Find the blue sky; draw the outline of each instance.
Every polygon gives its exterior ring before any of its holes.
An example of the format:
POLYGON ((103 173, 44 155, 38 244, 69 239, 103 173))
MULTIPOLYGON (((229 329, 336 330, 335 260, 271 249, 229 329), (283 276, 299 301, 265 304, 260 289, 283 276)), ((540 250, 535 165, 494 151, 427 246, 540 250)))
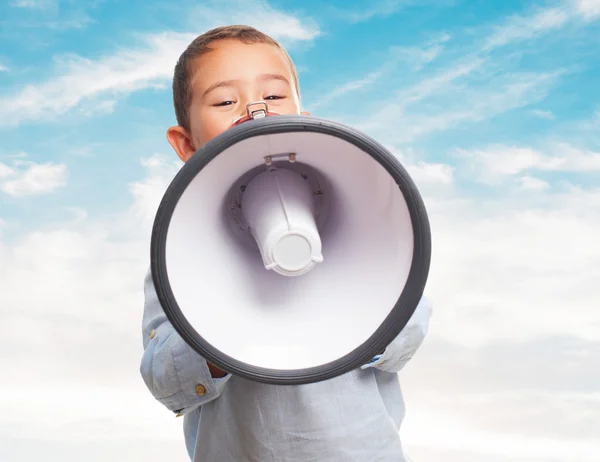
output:
POLYGON ((304 110, 360 128, 388 146, 407 167, 424 196, 432 222, 434 254, 428 293, 434 301, 434 316, 427 342, 402 375, 409 409, 403 437, 410 453, 418 461, 526 461, 597 460, 600 401, 599 379, 600 333, 599 301, 600 233, 600 0, 512 1, 440 1, 382 0, 377 2, 145 1, 10 0, 0 4, 0 275, 5 335, 0 338, 0 350, 15 372, 0 380, 0 458, 5 462, 34 460, 36 452, 49 451, 63 461, 80 460, 77 446, 67 445, 70 422, 77 422, 76 442, 114 460, 125 448, 121 434, 136 452, 129 460, 145 460, 158 452, 183 454, 179 424, 149 397, 136 372, 140 356, 141 284, 148 261, 148 237, 155 206, 180 164, 165 138, 166 128, 175 123, 170 87, 174 62, 193 37, 216 25, 245 22, 273 35, 287 47, 299 70, 304 110), (36 397, 40 376, 56 398, 36 397))
MULTIPOLYGON (((598 26, 593 19, 593 5, 579 12, 575 3, 494 2, 445 1, 439 2, 394 1, 359 4, 306 2, 301 8, 295 7, 298 31, 280 39, 288 45, 300 71, 304 106, 316 115, 333 118, 361 127, 381 140, 417 151, 423 160, 438 161, 449 158, 456 148, 474 149, 491 144, 524 144, 544 150, 555 139, 568 140, 579 149, 599 149, 595 131, 581 128, 599 116, 595 85, 599 81, 598 26), (421 91, 426 92, 414 102, 387 113, 395 104, 404 104, 421 91), (348 84, 354 84, 354 90, 343 91, 348 84)), ((1 8, 3 50, 0 55, 2 95, 2 160, 26 151, 29 161, 67 164, 68 185, 49 194, 17 199, 2 196, 4 218, 27 216, 48 219, 66 216, 56 208, 61 204, 85 208, 94 212, 107 212, 124 197, 127 183, 143 174, 138 159, 155 152, 171 153, 163 133, 174 120, 169 87, 171 51, 164 50, 164 61, 148 62, 159 47, 181 46, 189 35, 211 25, 211 21, 228 20, 227 3, 186 2, 67 2, 22 0, 5 3, 1 8), (95 69, 115 79, 104 86, 94 84, 95 69), (106 188, 107 181, 114 179, 119 186, 106 188)), ((274 3, 264 12, 266 20, 273 11, 285 11, 286 2, 274 3)), ((463 178, 460 186, 473 189, 468 178, 463 178)))

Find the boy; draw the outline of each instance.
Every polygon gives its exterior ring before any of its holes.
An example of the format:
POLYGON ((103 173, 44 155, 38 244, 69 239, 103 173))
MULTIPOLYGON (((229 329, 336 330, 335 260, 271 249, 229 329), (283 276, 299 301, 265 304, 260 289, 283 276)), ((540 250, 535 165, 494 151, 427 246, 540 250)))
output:
MULTIPOLYGON (((384 352, 367 365, 336 378, 313 384, 290 386, 260 384, 228 374, 209 364, 184 342, 166 318, 148 273, 145 279, 145 305, 143 319, 143 354, 140 371, 147 386, 154 397, 177 416, 183 415, 184 436, 190 459, 195 462, 399 462, 406 461, 398 432, 404 416, 404 405, 397 374, 420 346, 427 332, 431 306, 423 299, 408 325, 384 352)), ((308 114, 300 111, 299 85, 294 65, 286 52, 277 42, 253 28, 242 26, 231 26, 213 29, 194 40, 180 58, 176 66, 173 83, 174 103, 178 125, 167 130, 167 139, 184 163, 206 142, 231 127, 234 121, 246 114, 246 105, 251 102, 266 101, 270 111, 280 114, 308 114)))

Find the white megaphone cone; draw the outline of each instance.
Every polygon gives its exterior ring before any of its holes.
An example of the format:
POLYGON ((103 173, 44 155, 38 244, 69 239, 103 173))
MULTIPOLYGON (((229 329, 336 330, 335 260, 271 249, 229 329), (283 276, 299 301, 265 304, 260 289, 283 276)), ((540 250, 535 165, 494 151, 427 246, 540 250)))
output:
POLYGON ((384 146, 357 130, 334 122, 305 115, 281 115, 270 112, 265 101, 248 103, 245 115, 232 121, 232 127, 204 145, 183 166, 169 186, 157 211, 152 236, 152 275, 157 294, 168 319, 187 344, 216 367, 246 379, 275 384, 304 384, 333 378, 365 364, 387 347, 407 324, 422 297, 428 275, 431 253, 431 239, 428 217, 419 192, 404 167, 384 146))

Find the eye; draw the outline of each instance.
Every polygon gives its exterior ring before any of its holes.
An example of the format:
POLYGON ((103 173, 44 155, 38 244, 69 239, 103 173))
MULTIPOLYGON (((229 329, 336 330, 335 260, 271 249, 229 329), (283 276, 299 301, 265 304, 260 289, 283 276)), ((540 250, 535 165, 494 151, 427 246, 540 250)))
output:
POLYGON ((223 102, 212 105, 215 106, 226 106, 231 104, 235 104, 235 102, 231 101, 223 101, 223 102))
POLYGON ((286 98, 283 96, 275 95, 271 95, 266 97, 265 96, 265 100, 274 100, 286 98))

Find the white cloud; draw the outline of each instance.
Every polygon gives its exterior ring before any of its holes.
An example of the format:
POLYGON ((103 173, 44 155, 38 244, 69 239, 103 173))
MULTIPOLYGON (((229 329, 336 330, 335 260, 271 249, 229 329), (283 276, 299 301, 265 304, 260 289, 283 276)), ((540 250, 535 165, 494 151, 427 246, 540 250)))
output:
POLYGON ((106 105, 104 98, 116 98, 141 89, 163 86, 171 75, 174 62, 193 37, 188 34, 164 33, 142 38, 146 47, 135 49, 123 50, 113 55, 107 56, 96 61, 76 56, 64 56, 56 59, 58 67, 62 70, 61 75, 39 84, 29 84, 13 94, 4 96, 1 101, 0 110, 0 123, 6 126, 14 126, 30 120, 48 120, 75 108, 84 103, 91 103, 91 107, 106 105))
MULTIPOLYGON (((372 3, 366 8, 360 10, 356 9, 330 7, 329 10, 333 11, 334 16, 353 24, 365 22, 377 17, 387 17, 396 13, 404 8, 416 6, 423 6, 428 7, 431 2, 427 1, 403 0, 380 0, 372 3)), ((435 6, 440 6, 440 0, 435 3, 435 6)), ((446 7, 448 2, 445 2, 441 4, 446 7)))
MULTIPOLYGON (((425 449, 430 453, 435 451, 443 455, 441 459, 454 462, 490 460, 508 462, 536 461, 540 462, 572 460, 583 462, 596 462, 600 446, 592 439, 582 441, 577 439, 545 437, 531 437, 525 427, 522 434, 496 432, 482 430, 478 425, 459 420, 451 413, 442 413, 433 409, 418 409, 419 414, 412 419, 414 423, 403 433, 409 442, 409 455, 412 446, 425 449), (471 453, 472 459, 465 459, 464 453, 471 453)), ((419 460, 429 462, 440 460, 440 456, 430 456, 419 460)), ((511 416, 518 422, 519 418, 516 413, 511 416)), ((413 412, 418 411, 412 407, 413 412)))
MULTIPOLYGON (((379 100, 370 107, 363 108, 370 114, 365 118, 360 114, 352 120, 349 115, 343 115, 341 119, 375 135, 395 143, 407 143, 434 132, 452 129, 467 123, 479 122, 542 101, 567 71, 561 68, 526 72, 515 68, 510 55, 496 54, 491 53, 495 48, 519 42, 562 26, 569 16, 561 9, 538 9, 533 15, 512 17, 496 27, 495 31, 480 40, 484 45, 460 49, 448 50, 449 55, 458 52, 459 57, 439 67, 434 73, 413 78, 414 84, 402 86, 394 92, 392 98, 388 95, 383 102, 379 100)), ((392 84, 394 79, 411 80, 403 74, 390 76, 388 85, 393 88, 398 84, 392 84)), ((449 40, 447 35, 441 35, 438 46, 449 40)), ((440 50, 434 47, 432 57, 440 50)), ((547 113, 541 114, 538 110, 537 115, 548 117, 547 113)))
POLYGON ((308 108, 313 112, 319 108, 328 105, 333 101, 343 96, 345 97, 350 93, 358 91, 370 86, 379 80, 385 72, 385 69, 389 66, 385 65, 380 68, 371 72, 365 76, 356 80, 346 82, 343 84, 333 88, 324 95, 318 98, 315 102, 310 104, 308 108))
POLYGON ((451 39, 451 35, 447 33, 441 33, 441 34, 428 41, 423 47, 392 47, 393 54, 404 59, 411 65, 414 70, 420 70, 426 65, 432 62, 441 55, 445 48, 444 44, 451 39))
POLYGON ((532 114, 540 118, 552 120, 556 118, 555 117, 552 111, 534 109, 530 111, 531 113, 532 114))
MULTIPOLYGON (((117 441, 123 439, 165 440, 178 444, 181 438, 180 421, 165 419, 159 407, 153 406, 154 402, 134 387, 111 387, 108 383, 101 386, 94 385, 91 379, 89 383, 52 381, 44 384, 45 392, 54 396, 52 400, 45 398, 39 391, 38 381, 32 374, 18 388, 14 382, 0 387, 0 409, 4 417, 0 417, 0 424, 3 428, 2 437, 20 439, 25 436, 23 429, 40 436, 35 439, 57 442, 68 445, 75 441, 93 444, 97 441, 117 441), (136 418, 130 419, 133 414, 136 418)), ((117 360, 113 352, 109 352, 113 360, 117 360)), ((136 364, 130 364, 134 371, 136 364)), ((43 367, 40 371, 48 372, 43 367)))
POLYGON ((470 82, 459 84, 460 79, 472 73, 480 66, 479 62, 448 69, 439 75, 420 82, 411 88, 404 89, 391 101, 373 108, 368 118, 363 116, 359 122, 352 122, 358 127, 382 139, 397 143, 408 143, 433 132, 451 129, 466 123, 478 122, 543 100, 562 74, 563 71, 534 73, 520 72, 501 74, 486 73, 483 69, 477 79, 472 76, 470 82), (422 102, 427 98, 428 104, 422 102))
POLYGON ((14 0, 9 3, 10 6, 17 8, 23 8, 37 10, 42 10, 54 8, 58 6, 58 0, 14 0))
POLYGON ((169 160, 157 154, 149 158, 141 159, 141 163, 147 171, 147 177, 141 181, 131 183, 130 188, 134 201, 130 213, 143 223, 148 224, 152 223, 157 207, 161 200, 166 186, 176 173, 181 167, 181 162, 178 160, 169 160))
POLYGON ((298 41, 309 41, 320 35, 320 30, 316 22, 309 18, 300 18, 272 7, 267 0, 219 0, 206 2, 204 6, 198 6, 190 12, 191 17, 196 18, 207 24, 207 28, 232 24, 244 24, 252 26, 272 36, 284 44, 290 45, 298 41))
POLYGON ((550 188, 550 184, 547 182, 538 178, 528 175, 518 178, 518 183, 524 190, 537 191, 541 191, 546 190, 550 188))
POLYGON ((434 247, 432 270, 429 289, 434 300, 439 301, 432 331, 452 342, 476 347, 495 340, 516 341, 543 335, 568 335, 588 341, 600 338, 600 315, 594 308, 600 298, 600 290, 593 280, 600 276, 600 246, 596 237, 600 232, 600 190, 585 191, 574 188, 567 191, 541 195, 524 194, 509 189, 499 192, 499 198, 491 199, 482 196, 465 199, 445 191, 437 197, 428 195, 425 200, 431 215, 434 247))
MULTIPOLYGON (((589 4, 579 5, 580 9, 576 10, 566 2, 554 7, 535 7, 508 17, 496 24, 471 30, 469 41, 472 45, 458 45, 453 49, 448 49, 446 53, 460 57, 440 66, 433 74, 406 77, 406 68, 396 75, 388 76, 387 84, 389 88, 398 88, 398 82, 414 80, 413 85, 401 85, 392 98, 389 94, 382 102, 379 98, 372 107, 362 109, 369 112, 370 117, 335 114, 335 117, 394 142, 411 142, 433 132, 449 130, 470 122, 479 122, 544 100, 549 92, 569 70, 558 68, 525 72, 515 66, 515 55, 503 48, 547 35, 564 27, 581 17, 582 11, 594 11, 597 0, 588 0, 589 4)), ((442 34, 437 43, 432 41, 430 47, 421 49, 420 57, 425 64, 428 58, 435 59, 443 49, 445 53, 450 35, 442 34)), ((339 86, 340 90, 370 81, 371 74, 339 86)), ((552 112, 532 109, 531 113, 539 117, 554 118, 552 112)), ((384 65, 388 65, 395 59, 391 56, 384 65)), ((420 70, 421 66, 417 65, 412 70, 420 70)), ((383 75, 377 75, 379 81, 383 75)))
POLYGON ((484 150, 470 151, 462 149, 457 149, 457 155, 467 161, 471 165, 475 165, 480 166, 486 173, 506 175, 513 175, 535 167, 553 164, 551 161, 544 157, 541 153, 529 148, 509 147, 498 146, 484 150))
POLYGON ((0 440, 12 439, 21 440, 33 433, 40 436, 33 445, 41 445, 44 440, 63 443, 101 441, 109 447, 124 438, 133 441, 168 441, 183 453, 181 419, 176 419, 150 396, 139 375, 141 352, 140 326, 143 307, 142 281, 149 264, 149 239, 154 213, 164 190, 180 166, 180 162, 155 156, 142 160, 148 174, 146 178, 131 184, 132 203, 105 220, 89 217, 82 208, 71 209, 75 218, 27 231, 10 237, 0 233, 0 277, 3 289, 3 321, 6 331, 0 340, 2 363, 11 373, 4 376, 0 390, 0 440), (44 393, 39 394, 41 376, 44 393), (130 420, 132 413, 139 417, 130 420))
POLYGON ((444 92, 456 81, 469 76, 481 68, 486 60, 476 57, 470 57, 444 69, 432 77, 427 77, 410 88, 398 90, 396 94, 401 103, 401 107, 405 107, 412 104, 417 103, 430 96, 444 92))
POLYGON ((320 32, 315 25, 302 23, 299 19, 274 9, 264 3, 236 1, 229 5, 234 9, 228 10, 219 2, 218 9, 204 8, 198 12, 200 20, 195 33, 183 33, 167 32, 140 36, 140 47, 125 48, 95 60, 75 55, 63 55, 54 59, 58 73, 44 82, 32 83, 0 97, 0 126, 13 127, 28 121, 48 121, 76 108, 88 115, 98 110, 104 112, 112 110, 115 101, 133 92, 151 88, 167 88, 172 78, 173 68, 179 56, 187 46, 202 30, 204 25, 214 26, 223 21, 229 23, 234 19, 250 25, 255 25, 276 38, 290 43, 314 38, 320 32))
MULTIPOLYGON (((473 150, 457 149, 457 155, 459 159, 463 160, 467 169, 479 176, 482 181, 489 182, 501 181, 504 176, 515 175, 531 171, 581 173, 590 172, 600 172, 600 152, 585 151, 566 144, 560 144, 548 148, 552 154, 546 154, 529 147, 508 146, 496 145, 483 149, 473 150)), ((525 176, 526 185, 532 186, 531 180, 525 176)), ((540 186, 539 179, 532 184, 540 186)))
POLYGON ((558 29, 564 26, 569 19, 569 13, 562 8, 548 8, 546 9, 539 9, 528 15, 516 15, 509 17, 505 23, 497 26, 495 32, 488 37, 483 48, 487 50, 512 43, 538 37, 550 31, 558 29))
POLYGON ((402 2, 393 0, 388 0, 384 1, 380 1, 376 6, 366 10, 358 11, 353 11, 346 9, 334 9, 337 16, 351 23, 358 23, 367 21, 378 16, 386 16, 395 12, 398 7, 402 2))
MULTIPOLYGON (((437 306, 427 343, 403 375, 409 410, 403 433, 405 445, 415 448, 428 439, 436 442, 429 447, 453 454, 459 441, 483 455, 533 457, 536 451, 523 444, 523 436, 508 432, 501 419, 519 421, 528 395, 518 389, 523 379, 506 371, 519 364, 527 350, 527 371, 549 374, 554 370, 546 357, 513 342, 527 342, 539 335, 569 335, 583 344, 600 336, 600 319, 597 310, 600 249, 596 243, 600 225, 600 191, 572 190, 540 199, 505 196, 496 201, 458 196, 452 189, 430 188, 425 198, 433 226, 433 264, 427 292, 437 306), (483 405, 492 420, 483 426, 480 414, 483 405), (491 386, 515 387, 512 397, 491 386), (483 438, 477 443, 470 437, 475 433, 483 438), (490 345, 501 345, 503 349, 490 351, 490 345), (438 357, 445 367, 432 363, 438 357)), ((142 160, 148 176, 131 184, 132 203, 105 221, 89 217, 77 208, 75 219, 22 233, 10 239, 0 234, 0 279, 3 283, 5 333, 0 339, 3 364, 13 372, 3 380, 0 404, 0 422, 4 438, 19 438, 34 432, 57 442, 87 441, 107 448, 125 436, 131 440, 163 440, 176 451, 183 451, 180 422, 151 398, 138 374, 141 349, 142 279, 149 262, 149 237, 153 217, 164 190, 181 164, 176 158, 156 156, 142 160), (40 376, 44 377, 44 395, 35 394, 40 376), (26 407, 18 398, 31 395, 26 407), (60 399, 42 399, 50 395, 60 399)), ((573 441, 542 426, 548 415, 529 415, 529 425, 537 424, 533 442, 555 441, 537 454, 544 456, 553 450, 562 455, 569 445, 580 452, 582 462, 595 447, 593 442, 573 441)), ((452 169, 449 165, 417 162, 414 153, 400 153, 420 186, 441 184, 452 187, 452 169)), ((536 381, 551 387, 557 380, 536 381)), ((539 401, 538 411, 550 402, 539 401)), ((580 368, 589 375, 595 368, 580 368)), ((551 343, 539 351, 552 351, 551 343)))
MULTIPOLYGON (((421 47, 406 47, 392 46, 388 51, 388 58, 384 61, 382 65, 374 69, 364 76, 341 84, 327 90, 325 94, 319 96, 317 100, 309 105, 310 110, 314 111, 319 108, 328 105, 333 101, 342 97, 346 97, 351 93, 367 89, 391 74, 395 70, 399 67, 400 63, 406 63, 416 70, 422 69, 427 64, 435 60, 444 50, 444 43, 451 39, 450 35, 444 33, 431 39, 421 47)), ((415 97, 414 93, 417 89, 413 87, 411 97, 415 97)), ((451 78, 446 76, 444 78, 451 78)))
POLYGON ((0 163, 0 180, 3 180, 9 177, 14 175, 16 173, 14 169, 10 168, 7 164, 0 163))
POLYGON ((590 21, 600 16, 600 0, 564 0, 556 6, 543 8, 535 7, 526 13, 512 15, 502 24, 496 26, 494 31, 487 39, 483 48, 487 50, 514 43, 537 38, 562 28, 571 22, 580 18, 590 21))
POLYGON ((38 40, 41 36, 40 32, 45 32, 44 29, 62 31, 70 29, 81 29, 95 21, 83 10, 93 5, 83 5, 83 9, 80 10, 82 1, 78 3, 69 1, 63 1, 61 6, 60 0, 13 0, 9 6, 23 10, 28 10, 26 13, 14 18, 8 26, 17 34, 25 29, 35 28, 38 33, 38 40), (73 9, 74 5, 78 8, 73 9))
POLYGON ((38 163, 26 161, 14 162, 14 168, 0 162, 0 190, 9 195, 17 197, 44 194, 52 192, 66 185, 67 179, 67 165, 50 162, 42 163, 38 163))
POLYGON ((449 186, 453 184, 453 167, 447 164, 437 163, 429 163, 420 161, 415 164, 407 164, 405 165, 412 179, 413 179, 420 189, 423 188, 432 187, 439 191, 446 186, 449 186))
POLYGON ((597 19, 600 15, 600 0, 572 0, 573 6, 578 13, 586 20, 592 20, 597 19))
POLYGON ((410 407, 404 432, 410 456, 428 462, 442 460, 479 462, 481 460, 502 462, 549 461, 577 460, 592 461, 596 459, 600 446, 596 436, 600 423, 600 379, 595 372, 600 366, 600 341, 588 342, 565 336, 543 336, 525 341, 492 340, 477 348, 463 347, 434 338, 427 339, 417 359, 408 366, 410 371, 403 378, 404 390, 410 407), (453 430, 451 438, 445 433, 449 429, 453 430), (481 437, 475 440, 474 433, 481 437))

